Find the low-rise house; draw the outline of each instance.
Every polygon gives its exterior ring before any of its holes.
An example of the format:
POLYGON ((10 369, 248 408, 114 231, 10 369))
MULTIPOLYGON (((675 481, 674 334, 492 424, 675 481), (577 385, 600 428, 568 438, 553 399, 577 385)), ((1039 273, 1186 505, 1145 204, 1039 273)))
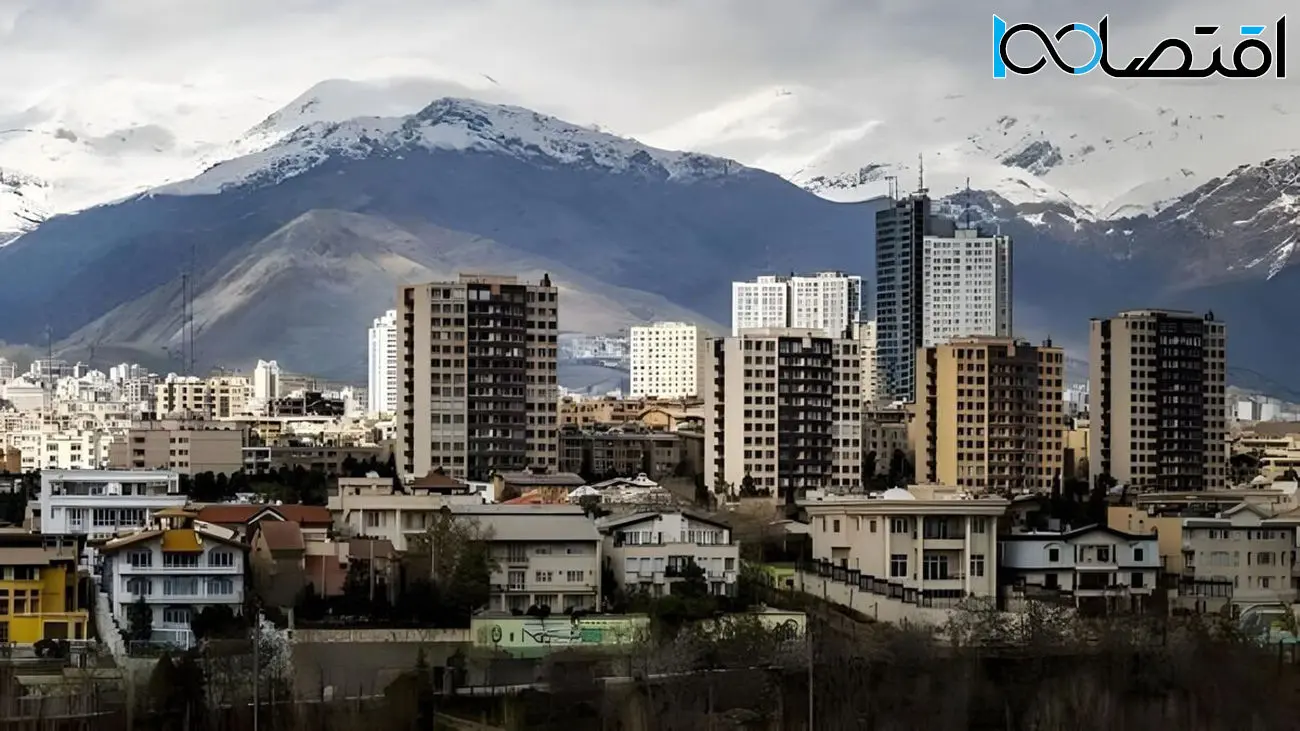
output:
POLYGON ((580 475, 567 472, 550 472, 542 470, 527 469, 519 472, 496 472, 490 477, 493 488, 493 502, 503 501, 503 495, 519 496, 534 490, 552 490, 567 496, 568 492, 587 483, 580 475))
POLYGON ((197 512, 197 520, 213 525, 232 530, 238 539, 245 542, 251 541, 258 525, 264 521, 289 522, 297 524, 305 540, 311 541, 324 540, 330 535, 333 523, 330 511, 324 506, 276 504, 278 505, 230 503, 206 505, 197 512))
POLYGON ((922 606, 934 606, 972 596, 992 598, 996 596, 997 524, 1009 506, 1008 500, 990 495, 974 496, 949 486, 914 486, 909 489, 894 488, 877 495, 813 496, 799 503, 808 516, 813 559, 827 569, 834 569, 861 589, 922 606))
POLYGON ((78 561, 80 552, 79 541, 72 537, 51 537, 32 533, 20 528, 0 529, 0 643, 31 644, 43 639, 87 640, 89 580, 79 572, 78 561))
POLYGON ((476 521, 480 530, 488 536, 491 554, 498 565, 491 578, 492 591, 488 609, 521 613, 534 606, 547 606, 555 613, 586 609, 595 609, 599 606, 601 571, 601 535, 579 506, 559 505, 520 506, 498 505, 452 506, 451 511, 458 518, 476 521))
POLYGON ((1245 502, 1211 517, 1184 519, 1182 529, 1184 571, 1181 578, 1178 603, 1180 607, 1202 611, 1217 611, 1229 604, 1236 610, 1263 605, 1291 604, 1296 601, 1300 575, 1296 560, 1297 528, 1300 524, 1300 509, 1276 514, 1261 504, 1245 502))
POLYGON ((1159 585, 1161 566, 1158 541, 1156 534, 1130 534, 1103 526, 1094 525, 1073 530, 1052 532, 1032 531, 1007 534, 1001 539, 1000 582, 1005 588, 1002 598, 1052 598, 1068 600, 1083 612, 1106 613, 1116 611, 1146 612, 1159 585))
POLYGON ((196 522, 196 513, 174 509, 157 512, 145 529, 108 541, 100 550, 104 558, 102 588, 110 603, 110 612, 120 630, 131 632, 131 606, 142 601, 149 611, 152 642, 187 648, 195 643, 190 621, 203 607, 225 605, 238 615, 242 610, 245 593, 244 581, 247 545, 241 542, 232 530, 196 522))
POLYGON ((184 507, 188 498, 180 492, 179 474, 173 471, 125 470, 43 470, 41 474, 41 490, 38 505, 33 507, 33 528, 44 534, 86 536, 92 539, 109 539, 122 530, 138 529, 144 526, 152 512, 163 509, 184 507))
POLYGON ((433 474, 413 481, 399 492, 388 478, 340 478, 338 489, 328 497, 327 509, 340 533, 347 536, 363 536, 390 541, 398 551, 408 551, 408 541, 413 536, 425 533, 434 522, 436 513, 444 507, 456 505, 469 506, 485 504, 481 495, 472 492, 469 485, 444 475, 433 474))
POLYGON ((729 595, 734 593, 739 563, 740 544, 732 539, 730 527, 717 519, 693 512, 664 510, 603 518, 596 523, 603 536, 603 562, 611 569, 617 583, 626 592, 640 591, 656 597, 672 593, 674 584, 683 580, 688 566, 693 563, 703 572, 710 594, 729 595))

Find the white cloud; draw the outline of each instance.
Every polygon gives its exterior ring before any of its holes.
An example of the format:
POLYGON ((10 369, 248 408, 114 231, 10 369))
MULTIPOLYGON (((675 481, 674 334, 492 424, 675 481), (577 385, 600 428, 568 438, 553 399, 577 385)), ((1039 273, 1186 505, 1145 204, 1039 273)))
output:
POLYGON ((1270 22, 1290 6, 1283 0, 1244 0, 1226 6, 1209 0, 1164 0, 1088 8, 1057 0, 451 0, 0 0, 0 112, 12 114, 40 104, 42 118, 82 117, 99 127, 168 122, 181 140, 211 142, 237 134, 323 79, 424 76, 472 85, 488 75, 513 99, 542 111, 673 146, 698 146, 790 172, 803 159, 838 155, 845 145, 905 145, 942 150, 959 143, 964 116, 983 124, 1002 108, 1020 115, 1086 119, 1102 107, 1146 119, 1156 101, 1168 97, 1183 114, 1272 97, 1289 104, 1292 81, 1204 82, 1185 90, 1146 81, 1125 87, 1110 80, 1064 78, 1053 72, 1031 79, 992 80, 989 73, 991 13, 1054 27, 1066 21, 1093 22, 1108 9, 1122 53, 1137 53, 1167 35, 1187 35, 1196 23, 1270 22))

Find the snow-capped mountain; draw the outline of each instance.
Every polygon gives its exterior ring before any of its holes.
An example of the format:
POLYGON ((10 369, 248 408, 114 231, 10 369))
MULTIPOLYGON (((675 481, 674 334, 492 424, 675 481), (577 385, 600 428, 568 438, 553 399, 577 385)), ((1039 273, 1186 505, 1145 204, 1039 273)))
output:
POLYGON ((778 173, 816 193, 835 200, 863 200, 886 192, 886 177, 896 177, 899 191, 915 190, 924 165, 924 186, 942 197, 970 187, 994 193, 1015 205, 1051 205, 1072 209, 1080 222, 1152 213, 1206 181, 1245 162, 1293 154, 1292 133, 1300 105, 1258 94, 1216 90, 1213 113, 1206 113, 1205 91, 1192 87, 1122 88, 1080 87, 1085 104, 1052 105, 1026 93, 1004 100, 987 99, 978 94, 951 93, 935 99, 915 99, 904 105, 882 105, 873 100, 833 96, 804 86, 760 90, 644 136, 651 142, 723 154, 778 173))
POLYGON ((0 182, 0 245, 29 230, 49 216, 69 213, 128 197, 167 183, 189 179, 215 164, 268 148, 303 125, 324 122, 337 122, 361 116, 398 116, 413 113, 440 96, 469 95, 491 100, 509 100, 509 94, 488 78, 458 80, 395 77, 368 81, 330 80, 319 83, 289 103, 259 96, 232 97, 192 85, 169 85, 116 78, 52 89, 34 104, 11 114, 0 114, 0 158, 5 182, 0 182))
POLYGON ((543 164, 590 165, 618 172, 639 170, 653 176, 682 181, 727 175, 743 167, 733 161, 696 154, 661 150, 514 106, 496 105, 466 99, 446 98, 435 101, 415 114, 402 117, 363 117, 341 122, 316 121, 300 127, 266 149, 215 165, 193 180, 159 187, 151 195, 212 195, 234 187, 272 185, 308 171, 335 157, 362 159, 375 154, 395 154, 417 150, 442 150, 493 152, 543 164))

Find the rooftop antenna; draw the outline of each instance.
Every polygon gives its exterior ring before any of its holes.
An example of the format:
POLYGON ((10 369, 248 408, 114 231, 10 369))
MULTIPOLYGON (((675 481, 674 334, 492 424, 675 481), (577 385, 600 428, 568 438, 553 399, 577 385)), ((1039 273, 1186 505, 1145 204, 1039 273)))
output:
POLYGON ((963 208, 963 215, 965 228, 970 229, 971 227, 971 199, 970 178, 966 177, 965 192, 963 208))
POLYGON ((42 378, 43 388, 43 407, 46 420, 52 420, 53 416, 51 412, 53 399, 54 378, 52 328, 48 322, 45 327, 45 332, 47 348, 47 354, 45 372, 42 378))
POLYGON ((924 166, 923 153, 918 153, 918 194, 924 195, 927 191, 924 182, 924 166))

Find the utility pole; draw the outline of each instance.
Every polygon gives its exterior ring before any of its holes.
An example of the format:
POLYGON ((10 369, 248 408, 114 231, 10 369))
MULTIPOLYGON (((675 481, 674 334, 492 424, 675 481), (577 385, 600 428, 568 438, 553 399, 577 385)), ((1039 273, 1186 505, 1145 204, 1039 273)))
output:
POLYGON ((806 617, 804 628, 806 643, 808 662, 807 678, 808 686, 808 727, 809 731, 814 731, 816 727, 814 723, 815 714, 814 711, 815 697, 814 682, 814 658, 812 636, 812 629, 806 617))
POLYGON ((259 712, 260 698, 259 687, 260 665, 260 612, 256 612, 251 630, 253 641, 253 706, 252 719, 253 731, 259 731, 259 712))

